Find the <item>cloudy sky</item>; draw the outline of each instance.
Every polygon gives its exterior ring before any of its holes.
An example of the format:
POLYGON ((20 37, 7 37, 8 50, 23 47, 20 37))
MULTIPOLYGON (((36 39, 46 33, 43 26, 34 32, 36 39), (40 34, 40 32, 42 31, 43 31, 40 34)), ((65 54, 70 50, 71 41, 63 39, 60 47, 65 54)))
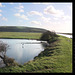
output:
POLYGON ((23 26, 32 27, 43 28, 51 31, 60 32, 72 32, 72 3, 70 2, 65 3, 67 2, 56 3, 58 2, 55 3, 54 1, 54 3, 50 2, 51 3, 47 2, 41 2, 43 3, 39 2, 35 3, 36 2, 29 2, 31 3, 27 2, 29 3, 25 2, 26 3, 22 2, 24 3, 17 2, 19 3, 9 3, 5 2, 7 3, 0 3, 0 26, 23 26))

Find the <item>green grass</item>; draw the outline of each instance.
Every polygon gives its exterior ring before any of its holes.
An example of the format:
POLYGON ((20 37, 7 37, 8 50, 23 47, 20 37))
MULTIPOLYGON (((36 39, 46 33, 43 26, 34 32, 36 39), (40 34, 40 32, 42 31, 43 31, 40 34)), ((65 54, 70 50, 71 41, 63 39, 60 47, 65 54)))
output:
POLYGON ((35 33, 23 32, 0 32, 0 38, 5 38, 18 39, 16 38, 21 39, 40 39, 40 37, 42 33, 35 33))
POLYGON ((1 72, 6 73, 4 72, 9 73, 72 73, 72 39, 62 36, 59 36, 58 39, 58 41, 51 43, 49 47, 46 47, 44 51, 43 51, 36 57, 35 58, 33 61, 30 61, 26 63, 23 65, 12 66, 10 67, 0 68, 0 74, 1 72))

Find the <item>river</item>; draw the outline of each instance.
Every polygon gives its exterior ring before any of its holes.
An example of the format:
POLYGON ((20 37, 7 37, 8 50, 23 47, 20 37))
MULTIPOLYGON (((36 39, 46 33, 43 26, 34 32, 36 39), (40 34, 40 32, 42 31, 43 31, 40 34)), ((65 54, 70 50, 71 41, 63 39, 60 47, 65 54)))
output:
POLYGON ((73 38, 73 36, 71 35, 64 34, 60 34, 56 33, 59 35, 61 35, 69 38, 73 38))
MULTIPOLYGON (((35 56, 38 56, 39 53, 42 53, 40 52, 44 50, 44 46, 40 43, 41 41, 34 40, 20 39, 0 39, 0 41, 2 41, 7 44, 9 45, 9 47, 6 53, 7 56, 11 58, 14 58, 16 62, 20 63, 18 64, 23 64, 29 61, 34 59, 35 56)), ((72 38, 72 35, 61 34, 57 34, 60 35, 65 36, 69 38, 72 38)), ((0 60, 1 60, 1 59, 0 58, 0 60)), ((1 64, 1 66, 2 66, 2 65, 1 64)))
POLYGON ((20 64, 24 64, 24 63, 34 59, 35 56, 38 56, 39 53, 44 50, 44 48, 42 44, 40 42, 42 41, 33 40, 19 39, 0 39, 0 41, 2 41, 7 44, 9 45, 9 47, 6 53, 7 56, 15 59, 15 61, 19 63, 20 64))

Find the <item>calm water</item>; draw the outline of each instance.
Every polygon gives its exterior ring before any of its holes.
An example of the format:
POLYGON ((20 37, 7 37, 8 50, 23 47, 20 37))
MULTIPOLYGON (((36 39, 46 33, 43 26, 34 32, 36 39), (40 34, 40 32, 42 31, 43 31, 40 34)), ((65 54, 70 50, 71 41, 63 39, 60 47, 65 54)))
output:
POLYGON ((0 41, 4 41, 3 42, 8 44, 9 46, 9 48, 6 53, 7 56, 13 58, 20 64, 25 64, 23 63, 30 61, 28 60, 33 60, 35 56, 37 56, 40 52, 44 50, 44 48, 42 44, 39 42, 41 41, 33 40, 19 39, 0 39, 0 41), (33 44, 31 44, 32 42, 33 44), (36 44, 34 44, 34 43, 35 43, 36 44))
POLYGON ((65 36, 69 38, 72 38, 72 35, 60 34, 59 35, 65 36))

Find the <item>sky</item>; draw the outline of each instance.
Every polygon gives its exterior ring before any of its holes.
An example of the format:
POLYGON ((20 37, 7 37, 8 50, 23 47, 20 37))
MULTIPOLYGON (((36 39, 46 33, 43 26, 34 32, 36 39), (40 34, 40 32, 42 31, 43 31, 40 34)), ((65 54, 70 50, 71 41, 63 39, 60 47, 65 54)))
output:
POLYGON ((72 9, 73 11, 72 6, 72 2, 36 2, 38 3, 34 2, 14 2, 16 3, 12 2, 0 2, 0 26, 20 26, 33 27, 46 29, 51 31, 60 32, 68 33, 72 33, 72 9))

